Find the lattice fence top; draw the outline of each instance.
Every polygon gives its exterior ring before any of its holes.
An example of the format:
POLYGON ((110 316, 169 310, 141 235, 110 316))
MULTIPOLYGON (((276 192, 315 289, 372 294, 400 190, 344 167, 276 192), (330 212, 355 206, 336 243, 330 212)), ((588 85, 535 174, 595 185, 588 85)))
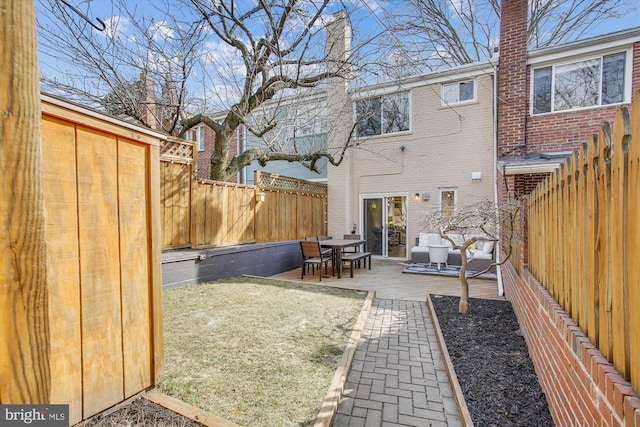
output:
POLYGON ((316 194, 318 195, 327 196, 328 193, 326 184, 302 180, 278 175, 274 175, 262 172, 258 172, 256 175, 256 184, 259 188, 280 191, 286 191, 316 194))
POLYGON ((195 142, 177 139, 169 139, 164 141, 161 150, 161 160, 174 161, 188 163, 192 163, 194 160, 194 154, 195 142))

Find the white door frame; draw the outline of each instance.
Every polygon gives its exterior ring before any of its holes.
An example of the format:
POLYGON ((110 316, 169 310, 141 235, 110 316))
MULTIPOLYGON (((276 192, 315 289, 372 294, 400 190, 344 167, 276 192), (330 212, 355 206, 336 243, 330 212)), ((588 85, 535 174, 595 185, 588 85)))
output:
MULTIPOLYGON (((408 193, 406 192, 386 192, 382 193, 364 193, 359 195, 359 233, 364 240, 368 237, 364 234, 364 199, 382 199, 384 207, 382 213, 383 216, 382 221, 383 226, 382 241, 382 255, 371 255, 378 258, 388 258, 388 224, 386 220, 388 216, 388 209, 386 201, 392 197, 404 197, 405 209, 406 214, 405 235, 406 235, 409 222, 408 193)), ((408 259, 408 244, 404 258, 390 258, 393 259, 397 259, 404 260, 408 259)))

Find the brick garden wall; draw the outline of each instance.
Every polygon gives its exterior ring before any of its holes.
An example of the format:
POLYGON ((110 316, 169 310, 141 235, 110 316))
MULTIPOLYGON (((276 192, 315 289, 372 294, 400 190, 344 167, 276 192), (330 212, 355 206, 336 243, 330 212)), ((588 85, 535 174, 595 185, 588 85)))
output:
POLYGON ((552 415, 558 426, 578 425, 583 426, 617 426, 640 427, 640 399, 631 386, 581 331, 575 323, 529 271, 524 268, 522 275, 518 275, 512 264, 508 263, 502 267, 502 275, 506 296, 512 304, 528 346, 541 385, 547 397, 552 415))

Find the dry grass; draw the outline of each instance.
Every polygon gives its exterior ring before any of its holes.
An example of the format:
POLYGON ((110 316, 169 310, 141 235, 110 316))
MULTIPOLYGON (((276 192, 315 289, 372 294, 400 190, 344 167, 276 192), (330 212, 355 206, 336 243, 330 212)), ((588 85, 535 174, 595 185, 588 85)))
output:
POLYGON ((164 291, 165 376, 159 388, 164 392, 210 413, 244 426, 301 426, 312 425, 324 398, 366 296, 364 292, 254 278, 238 278, 164 291))

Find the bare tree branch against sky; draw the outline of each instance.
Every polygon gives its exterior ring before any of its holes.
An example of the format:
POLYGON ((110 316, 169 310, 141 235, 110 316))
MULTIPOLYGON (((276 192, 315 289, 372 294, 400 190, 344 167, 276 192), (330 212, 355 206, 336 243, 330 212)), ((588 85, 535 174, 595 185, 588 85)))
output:
MULTIPOLYGON (((53 87, 66 87, 64 92, 76 91, 96 105, 102 105, 112 112, 136 118, 145 126, 162 128, 167 133, 182 135, 193 126, 204 123, 216 132, 216 151, 211 159, 212 178, 227 180, 252 161, 284 160, 300 162, 312 169, 320 157, 339 165, 346 149, 353 148, 350 136, 340 147, 315 148, 306 152, 265 142, 263 149, 230 156, 229 145, 233 134, 241 125, 263 140, 276 125, 275 115, 258 126, 249 118, 260 107, 299 92, 323 90, 329 78, 349 78, 352 87, 390 81, 440 68, 487 60, 498 43, 499 1, 449 0, 274 0, 257 2, 248 0, 75 0, 73 10, 58 0, 36 0, 41 78, 53 87), (337 11, 346 11, 352 29, 349 59, 332 73, 327 66, 326 29, 337 11), (142 108, 148 104, 162 104, 161 113, 142 108), (106 28, 99 32, 92 21, 104 22, 106 28), (156 90, 151 102, 142 95, 156 90), (144 82, 155 82, 156 89, 144 82)), ((637 0, 573 0, 564 2, 532 0, 530 4, 530 45, 539 46, 639 25, 637 0)))

